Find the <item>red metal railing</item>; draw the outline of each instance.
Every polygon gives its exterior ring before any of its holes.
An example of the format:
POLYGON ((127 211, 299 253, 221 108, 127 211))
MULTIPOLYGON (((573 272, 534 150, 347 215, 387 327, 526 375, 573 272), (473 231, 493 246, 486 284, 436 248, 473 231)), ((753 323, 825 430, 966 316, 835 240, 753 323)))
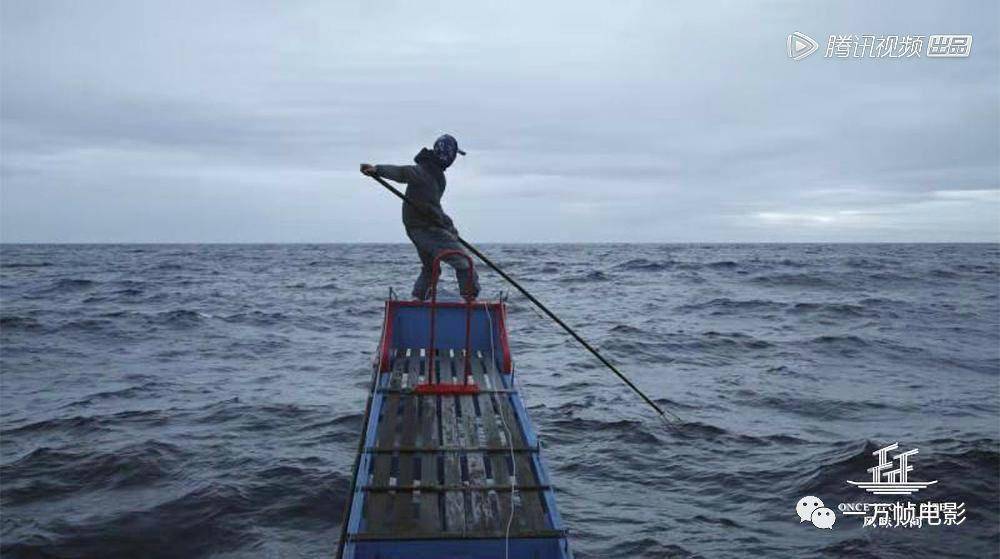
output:
POLYGON ((477 393, 479 389, 472 379, 471 366, 471 319, 474 297, 474 288, 472 284, 474 276, 474 263, 470 256, 459 250, 446 250, 437 254, 432 263, 432 274, 430 288, 431 301, 430 308, 430 323, 429 344, 426 357, 426 370, 428 382, 420 384, 414 388, 415 392, 425 394, 466 394, 477 393), (465 258, 469 265, 468 284, 463 294, 466 310, 464 368, 464 380, 462 384, 441 383, 436 365, 435 345, 436 335, 437 286, 441 270, 440 264, 442 259, 451 256, 465 258))

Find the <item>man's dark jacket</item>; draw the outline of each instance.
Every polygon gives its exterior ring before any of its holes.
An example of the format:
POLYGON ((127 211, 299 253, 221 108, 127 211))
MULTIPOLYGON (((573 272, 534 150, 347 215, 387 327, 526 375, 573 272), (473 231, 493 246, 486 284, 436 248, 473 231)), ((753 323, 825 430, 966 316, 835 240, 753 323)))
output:
POLYGON ((402 206, 402 219, 406 230, 435 227, 440 227, 453 232, 456 231, 451 218, 444 213, 440 201, 445 189, 446 183, 443 172, 440 168, 429 162, 419 162, 422 158, 418 154, 416 165, 399 166, 391 165, 377 165, 375 168, 378 175, 394 181, 406 184, 406 196, 421 208, 415 208, 404 202, 402 206))

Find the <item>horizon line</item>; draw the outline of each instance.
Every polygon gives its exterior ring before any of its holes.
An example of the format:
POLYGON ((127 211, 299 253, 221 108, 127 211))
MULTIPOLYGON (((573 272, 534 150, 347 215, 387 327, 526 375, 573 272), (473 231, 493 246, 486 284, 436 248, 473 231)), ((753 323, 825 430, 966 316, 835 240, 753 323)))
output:
MULTIPOLYGON (((773 241, 478 241, 478 244, 491 245, 501 244, 508 245, 790 245, 794 244, 805 245, 922 245, 995 244, 1000 245, 1000 239, 993 240, 959 241, 773 241)), ((0 246, 85 245, 98 246, 109 245, 291 245, 411 245, 409 241, 11 241, 0 241, 0 246)))

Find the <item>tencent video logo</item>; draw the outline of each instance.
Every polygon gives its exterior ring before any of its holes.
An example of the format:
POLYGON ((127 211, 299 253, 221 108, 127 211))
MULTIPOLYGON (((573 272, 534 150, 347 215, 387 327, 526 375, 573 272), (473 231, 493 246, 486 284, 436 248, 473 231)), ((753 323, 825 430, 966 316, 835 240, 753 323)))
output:
MULTIPOLYGON (((931 59, 961 59, 970 57, 974 37, 970 34, 932 35, 910 34, 847 34, 830 34, 826 44, 824 58, 845 59, 873 59, 908 60, 924 58, 931 59)), ((794 61, 802 60, 818 50, 819 44, 812 38, 800 32, 796 31, 786 37, 787 56, 794 61)))
POLYGON ((795 31, 787 37, 787 53, 789 58, 798 61, 808 56, 817 50, 819 46, 817 42, 810 37, 800 32, 795 31))

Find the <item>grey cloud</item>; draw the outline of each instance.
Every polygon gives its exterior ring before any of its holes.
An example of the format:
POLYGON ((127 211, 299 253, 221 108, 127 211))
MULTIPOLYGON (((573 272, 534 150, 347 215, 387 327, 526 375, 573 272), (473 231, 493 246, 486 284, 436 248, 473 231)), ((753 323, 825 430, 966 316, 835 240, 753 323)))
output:
POLYGON ((493 241, 1000 240, 1000 202, 991 193, 1000 188, 1000 88, 997 4, 983 1, 949 5, 920 1, 891 9, 859 1, 831 5, 784 3, 534 3, 488 6, 466 3, 253 3, 3 2, 2 51, 0 237, 5 241, 403 241, 396 204, 355 172, 360 161, 405 163, 440 132, 452 132, 469 153, 450 173, 446 206, 469 238, 493 241), (974 33, 974 56, 964 60, 830 60, 819 53, 795 63, 784 55, 784 37, 795 29, 821 39, 832 33, 974 33))

